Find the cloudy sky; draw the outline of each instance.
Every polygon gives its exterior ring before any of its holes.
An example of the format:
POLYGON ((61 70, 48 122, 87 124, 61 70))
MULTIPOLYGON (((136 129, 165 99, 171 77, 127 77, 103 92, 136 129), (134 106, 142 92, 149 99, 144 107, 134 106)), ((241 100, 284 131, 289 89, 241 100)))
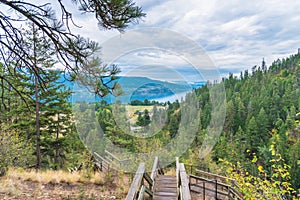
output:
MULTIPOLYGON (((174 31, 196 42, 199 46, 203 48, 214 63, 222 72, 228 72, 237 73, 242 70, 249 69, 255 65, 259 65, 264 57, 268 66, 277 58, 283 58, 296 53, 298 48, 300 48, 300 1, 291 0, 283 1, 275 0, 269 1, 257 0, 245 1, 231 0, 225 1, 209 0, 166 0, 162 1, 156 0, 135 0, 136 4, 143 7, 144 11, 147 15, 138 25, 131 26, 129 30, 139 28, 162 28, 174 31)), ((83 34, 102 43, 110 39, 115 36, 123 37, 116 31, 102 31, 95 29, 95 22, 90 18, 88 23, 85 18, 79 18, 75 20, 84 27, 84 30, 78 30, 83 34)), ((145 59, 149 58, 149 54, 140 53, 140 59, 143 60, 143 54, 145 59)))
MULTIPOLYGON (((250 69, 255 65, 260 65, 263 58, 269 66, 276 58, 283 58, 296 53, 298 48, 300 48, 300 1, 290 0, 283 1, 277 0, 251 0, 246 1, 236 0, 221 1, 213 0, 208 1, 206 0, 135 0, 136 4, 142 7, 147 16, 139 24, 131 26, 126 33, 132 30, 149 28, 166 29, 177 33, 193 41, 202 48, 212 61, 216 67, 224 74, 229 72, 238 74, 241 70, 250 69)), ((116 63, 123 67, 123 71, 127 72, 130 67, 143 63, 145 61, 144 66, 151 66, 151 60, 156 67, 157 64, 169 67, 177 64, 182 67, 187 66, 188 61, 183 58, 178 60, 177 52, 163 51, 160 47, 160 51, 152 51, 148 49, 128 53, 127 58, 122 60, 123 55, 116 63)), ((91 16, 82 16, 76 15, 76 23, 84 27, 75 31, 81 34, 99 42, 105 46, 105 42, 110 41, 115 37, 124 39, 123 35, 115 31, 102 31, 95 27, 96 23, 91 16)), ((166 43, 165 38, 156 37, 157 42, 166 43)), ((182 44, 185 40, 179 39, 176 45, 180 49, 182 44)))

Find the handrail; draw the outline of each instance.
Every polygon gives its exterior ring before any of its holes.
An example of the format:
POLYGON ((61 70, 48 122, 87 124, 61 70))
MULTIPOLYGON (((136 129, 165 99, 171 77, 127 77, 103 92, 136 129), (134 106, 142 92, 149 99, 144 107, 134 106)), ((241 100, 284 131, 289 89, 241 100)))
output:
POLYGON ((106 150, 104 152, 112 158, 112 161, 115 160, 119 162, 120 164, 124 162, 129 161, 129 159, 124 159, 122 160, 120 159, 110 152, 106 150))
POLYGON ((132 200, 137 198, 139 189, 141 188, 142 181, 144 172, 145 172, 145 163, 141 163, 138 168, 132 183, 128 193, 126 197, 126 200, 132 200))
POLYGON ((183 163, 179 163, 179 160, 177 156, 176 158, 176 173, 177 183, 179 194, 179 199, 182 200, 191 200, 191 196, 187 176, 184 165, 183 163))
POLYGON ((108 172, 110 169, 110 163, 112 163, 98 154, 99 153, 94 152, 93 155, 95 159, 97 162, 95 163, 100 170, 103 171, 103 169, 106 169, 108 172))
POLYGON ((215 179, 219 180, 223 182, 230 182, 232 184, 236 184, 236 183, 235 179, 230 178, 216 174, 215 174, 208 172, 202 170, 196 169, 196 176, 202 175, 200 176, 206 177, 210 179, 215 179))
POLYGON ((94 152, 94 154, 93 152, 94 156, 98 157, 98 158, 102 160, 100 161, 103 161, 107 163, 110 163, 108 160, 98 154, 99 153, 94 152))
MULTIPOLYGON (((242 200, 242 194, 230 185, 220 182, 216 181, 218 180, 213 180, 197 176, 193 175, 190 175, 190 186, 194 186, 199 188, 203 190, 203 195, 205 195, 207 190, 208 191, 213 192, 215 197, 217 198, 218 195, 222 195, 226 196, 230 199, 235 199, 242 200), (207 187, 207 184, 214 184, 215 186, 215 188, 211 188, 207 187), (196 183, 192 183, 192 179, 196 180, 196 183), (201 181, 202 185, 197 181, 201 181)), ((191 191, 199 193, 200 192, 191 188, 191 191)))
POLYGON ((190 192, 189 187, 187 176, 184 165, 185 164, 181 163, 179 165, 179 172, 181 184, 181 199, 184 200, 191 200, 191 196, 190 192))
POLYGON ((239 187, 240 189, 239 185, 238 185, 236 180, 232 178, 230 178, 216 174, 211 173, 203 171, 203 170, 196 169, 196 174, 197 176, 202 175, 200 176, 205 176, 210 179, 219 180, 223 182, 225 182, 230 183, 232 188, 233 188, 233 190, 237 191, 237 194, 238 192, 240 196, 240 193, 238 191, 239 187))
POLYGON ((139 166, 137 171, 130 188, 128 193, 126 197, 126 200, 143 199, 144 199, 145 192, 152 197, 153 197, 153 193, 151 189, 153 185, 153 182, 148 174, 146 173, 145 168, 145 163, 141 163, 139 166), (144 181, 145 179, 149 186, 148 188, 144 183, 144 181))
POLYGON ((112 166, 121 168, 120 169, 124 168, 124 163, 130 160, 128 159, 126 159, 122 160, 118 158, 110 152, 106 150, 103 152, 105 153, 104 155, 100 155, 96 152, 93 152, 93 155, 96 161, 95 165, 102 171, 104 169, 108 171, 114 167, 110 167, 112 166), (118 164, 119 164, 119 166, 115 165, 118 164), (114 162, 115 160, 116 162, 116 163, 114 162))
POLYGON ((179 159, 180 158, 176 157, 176 175, 177 183, 179 183, 179 159))
POLYGON ((151 173, 151 176, 150 176, 153 181, 154 181, 156 176, 158 175, 156 174, 164 174, 164 173, 161 167, 160 166, 158 157, 155 157, 151 173))
POLYGON ((155 178, 158 174, 163 174, 163 172, 159 164, 159 162, 158 157, 155 157, 152 169, 151 175, 149 177, 149 175, 146 171, 145 167, 145 163, 141 163, 136 173, 132 183, 129 191, 127 195, 126 200, 133 200, 137 199, 140 200, 144 199, 145 193, 149 195, 152 200, 153 196, 153 190, 155 178), (144 184, 147 183, 148 187, 144 184))

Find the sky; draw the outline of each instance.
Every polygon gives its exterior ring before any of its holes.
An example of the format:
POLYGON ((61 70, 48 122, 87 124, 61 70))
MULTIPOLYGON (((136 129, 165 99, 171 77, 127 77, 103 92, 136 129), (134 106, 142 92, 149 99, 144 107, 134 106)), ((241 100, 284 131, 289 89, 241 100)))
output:
POLYGON ((75 33, 99 42, 105 53, 101 52, 100 57, 110 57, 109 62, 115 62, 121 69, 123 75, 135 76, 138 68, 150 67, 147 73, 144 69, 144 74, 158 73, 154 69, 162 68, 161 77, 157 76, 151 78, 170 80, 174 78, 167 72, 174 70, 187 80, 192 80, 196 79, 188 74, 195 76, 194 69, 200 71, 201 79, 210 79, 207 74, 212 73, 219 73, 221 77, 232 73, 237 75, 246 69, 250 71, 253 66, 260 66, 263 58, 268 66, 275 60, 287 57, 298 52, 300 45, 300 1, 290 0, 283 1, 279 0, 228 0, 224 1, 208 0, 134 0, 138 6, 142 7, 146 15, 139 24, 131 25, 124 34, 114 30, 109 31, 99 29, 93 15, 83 15, 67 1, 63 1, 72 12, 75 23, 82 28, 72 28, 75 33), (195 56, 191 51, 186 49, 187 44, 194 46, 199 53, 195 56), (194 66, 199 64, 199 59, 209 66, 194 66), (111 59, 111 51, 116 58, 111 59), (156 35, 150 31, 156 29, 156 35), (141 30, 137 36, 136 30, 141 30), (120 48, 120 43, 125 47, 120 48), (148 42, 151 37, 152 43, 148 42))
MULTIPOLYGON (((275 0, 253 0, 249 1, 233 0, 222 1, 212 0, 166 0, 162 1, 154 0, 135 0, 136 4, 142 7, 144 11, 147 15, 139 24, 130 26, 125 34, 132 30, 148 28, 166 29, 177 33, 192 40, 203 49, 219 71, 224 75, 230 72, 236 74, 246 69, 250 71, 253 66, 261 64, 263 57, 267 65, 271 65, 274 60, 284 58, 296 53, 300 47, 300 1, 290 0, 283 1, 275 0)), ((95 28, 95 21, 90 17, 77 16, 75 22, 83 27, 78 32, 102 44, 114 37, 123 37, 118 31, 105 31, 95 28)), ((167 54, 162 52, 150 52, 148 48, 148 51, 140 51, 138 55, 133 55, 141 61, 147 60, 146 65, 150 65, 149 59, 161 57, 164 61, 159 64, 168 66, 173 64, 169 60, 175 61, 178 65, 178 59, 173 59, 169 57, 178 58, 173 54, 167 54)), ((182 66, 187 65, 185 61, 181 61, 182 66)), ((125 65, 129 66, 130 62, 125 65)), ((122 71, 126 70, 126 66, 122 71)))

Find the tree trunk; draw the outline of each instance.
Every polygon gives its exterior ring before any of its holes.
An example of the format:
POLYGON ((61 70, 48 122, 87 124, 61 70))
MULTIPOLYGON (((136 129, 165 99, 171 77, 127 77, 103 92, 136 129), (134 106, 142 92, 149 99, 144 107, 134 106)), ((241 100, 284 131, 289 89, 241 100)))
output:
POLYGON ((41 157, 40 138, 40 114, 39 109, 40 111, 39 104, 39 94, 38 79, 38 75, 37 62, 36 57, 37 59, 36 50, 36 38, 35 31, 36 33, 35 27, 33 24, 33 49, 34 57, 33 55, 34 63, 34 70, 35 96, 35 102, 36 120, 36 169, 39 170, 41 166, 41 157))
POLYGON ((57 167, 59 164, 58 160, 59 156, 59 145, 58 141, 59 137, 59 122, 60 118, 59 117, 59 113, 57 117, 57 121, 58 125, 57 123, 56 133, 56 137, 55 150, 55 163, 56 167, 55 165, 55 169, 56 171, 57 167))
POLYGON ((38 82, 36 75, 35 76, 35 100, 36 118, 36 157, 37 161, 36 165, 36 169, 39 170, 41 165, 41 158, 40 141, 40 121, 39 104, 39 98, 38 94, 39 90, 37 80, 38 82))

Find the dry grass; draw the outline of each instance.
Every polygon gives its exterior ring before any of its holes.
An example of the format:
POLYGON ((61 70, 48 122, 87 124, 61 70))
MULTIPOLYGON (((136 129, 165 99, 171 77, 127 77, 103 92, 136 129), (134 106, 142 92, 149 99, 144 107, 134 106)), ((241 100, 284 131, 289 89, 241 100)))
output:
POLYGON ((97 173, 89 175, 89 177, 87 176, 85 172, 79 172, 69 173, 61 170, 55 171, 51 170, 41 171, 36 172, 35 170, 27 171, 22 170, 24 169, 9 169, 6 176, 9 179, 17 179, 25 181, 30 181, 42 183, 74 183, 78 182, 83 183, 92 183, 100 185, 104 184, 106 180, 105 179, 105 174, 101 173, 97 173))
POLYGON ((89 196, 98 196, 94 199, 108 199, 112 196, 118 197, 115 199, 124 199, 130 186, 130 180, 129 176, 121 173, 114 175, 106 173, 100 173, 90 174, 84 171, 71 173, 63 171, 53 171, 49 170, 36 172, 35 170, 30 171, 26 171, 22 169, 9 169, 6 175, 0 178, 0 199, 7 197, 13 197, 12 199, 28 199, 23 196, 47 199, 56 199, 56 197, 61 196, 67 197, 70 196, 74 199, 81 195, 85 195, 85 200, 89 196), (47 198, 42 195, 48 195, 47 198), (106 197, 108 198, 101 198, 106 197))
MULTIPOLYGON (((135 106, 129 105, 125 105, 125 108, 127 112, 127 116, 129 116, 129 120, 130 119, 134 117, 135 118, 139 115, 135 114, 133 114, 137 111, 144 111, 146 109, 150 112, 152 112, 154 106, 152 105, 147 106, 145 105, 135 106)), ((162 106, 157 106, 157 109, 163 108, 163 109, 166 107, 162 106)))

